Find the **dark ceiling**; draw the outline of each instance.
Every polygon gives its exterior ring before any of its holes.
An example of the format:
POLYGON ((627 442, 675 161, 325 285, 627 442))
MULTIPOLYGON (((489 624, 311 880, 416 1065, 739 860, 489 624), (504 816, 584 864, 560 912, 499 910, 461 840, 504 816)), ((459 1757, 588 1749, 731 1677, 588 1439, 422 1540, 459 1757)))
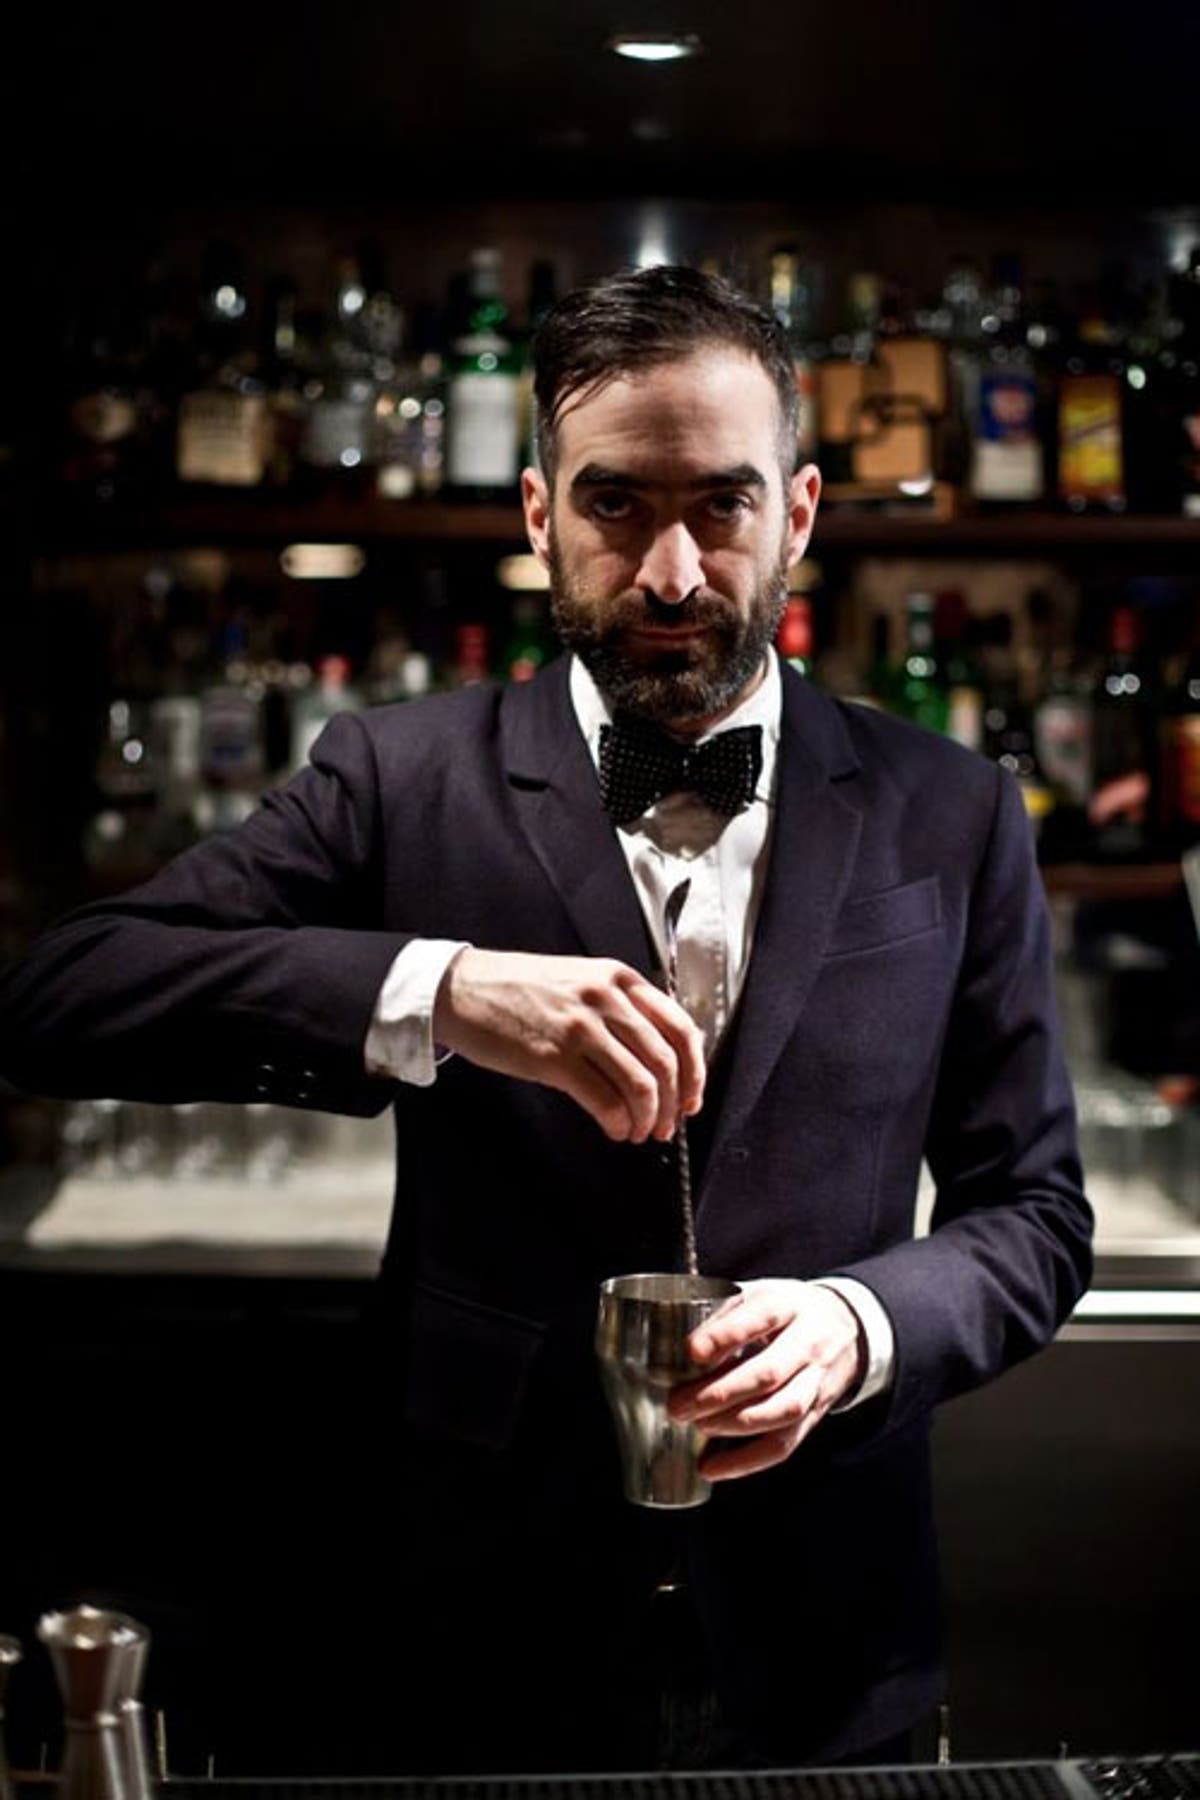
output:
POLYGON ((1133 5, 952 4, 950 0, 792 0, 518 0, 405 6, 401 0, 242 0, 241 5, 42 3, 41 16, 23 17, 28 44, 6 58, 4 121, 16 134, 8 160, 28 198, 134 193, 150 198, 325 198, 352 191, 362 196, 646 193, 785 197, 799 203, 822 197, 1071 200, 1185 204, 1200 199, 1200 9, 1193 0, 1143 0, 1133 5), (706 53, 692 62, 654 68, 623 62, 603 49, 614 29, 697 31, 706 53))

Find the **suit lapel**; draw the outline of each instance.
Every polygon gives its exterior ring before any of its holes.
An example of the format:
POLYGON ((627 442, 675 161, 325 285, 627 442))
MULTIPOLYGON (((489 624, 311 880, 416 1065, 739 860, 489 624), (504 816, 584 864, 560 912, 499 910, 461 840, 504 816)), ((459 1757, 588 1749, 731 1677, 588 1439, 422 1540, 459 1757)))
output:
POLYGON ((656 964, 638 900, 616 833, 601 803, 596 772, 572 707, 568 684, 569 658, 560 657, 536 680, 506 690, 501 713, 501 751, 516 815, 534 853, 561 900, 588 954, 619 959, 655 978, 656 964))
POLYGON ((737 1035, 720 1117, 716 1123, 706 1176, 717 1167, 723 1145, 742 1130, 797 1023, 815 978, 854 865, 862 816, 839 791, 835 777, 853 773, 858 764, 840 719, 828 702, 785 668, 775 822, 768 869, 747 977, 734 1024, 737 1035))

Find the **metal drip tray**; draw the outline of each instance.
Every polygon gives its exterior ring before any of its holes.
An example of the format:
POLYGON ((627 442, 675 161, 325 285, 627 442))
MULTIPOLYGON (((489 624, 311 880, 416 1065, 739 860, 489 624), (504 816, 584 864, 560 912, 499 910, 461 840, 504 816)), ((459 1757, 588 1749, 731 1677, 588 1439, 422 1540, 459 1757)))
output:
POLYGON ((882 1768, 754 1772, 528 1776, 331 1780, 246 1779, 170 1780, 159 1787, 162 1800, 1200 1800, 1200 1756, 1191 1754, 1118 1761, 1007 1762, 882 1768))

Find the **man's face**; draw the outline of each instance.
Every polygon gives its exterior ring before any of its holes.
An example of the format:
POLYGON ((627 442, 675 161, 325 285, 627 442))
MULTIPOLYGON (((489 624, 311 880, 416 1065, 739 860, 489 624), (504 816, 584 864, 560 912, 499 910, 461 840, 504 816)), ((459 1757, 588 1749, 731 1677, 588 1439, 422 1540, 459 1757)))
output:
POLYGON ((819 475, 811 467, 789 481, 782 470, 779 406, 771 380, 757 359, 733 348, 712 346, 630 377, 620 377, 567 403, 559 416, 557 469, 552 496, 532 471, 525 476, 526 514, 532 542, 550 568, 554 621, 565 644, 579 654, 609 702, 665 725, 693 731, 724 715, 761 680, 764 656, 781 618, 788 567, 803 546, 819 490, 819 475))

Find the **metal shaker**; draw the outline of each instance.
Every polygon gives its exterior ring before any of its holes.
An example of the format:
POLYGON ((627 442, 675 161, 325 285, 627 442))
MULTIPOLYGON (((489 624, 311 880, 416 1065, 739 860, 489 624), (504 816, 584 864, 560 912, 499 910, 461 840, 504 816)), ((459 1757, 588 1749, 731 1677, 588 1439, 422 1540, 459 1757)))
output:
POLYGON ((22 1652, 19 1640, 9 1635, 0 1635, 0 1800, 13 1800, 14 1791, 8 1764, 3 1730, 5 1715, 5 1705, 8 1679, 12 1667, 21 1660, 22 1652))
POLYGON ((149 1638, 145 1628, 121 1614, 84 1605, 67 1611, 47 1613, 39 1622, 38 1635, 49 1651, 63 1699, 65 1737, 60 1786, 61 1800, 148 1800, 149 1782, 137 1695, 149 1638))
POLYGON ((666 1407, 672 1387, 701 1372, 688 1355, 687 1338, 720 1304, 740 1291, 735 1281, 682 1273, 624 1275, 605 1281, 601 1287, 595 1344, 603 1385, 617 1431, 625 1495, 634 1504, 661 1509, 695 1507, 708 1499, 712 1485, 701 1476, 698 1465, 707 1437, 695 1424, 672 1420, 666 1407))

